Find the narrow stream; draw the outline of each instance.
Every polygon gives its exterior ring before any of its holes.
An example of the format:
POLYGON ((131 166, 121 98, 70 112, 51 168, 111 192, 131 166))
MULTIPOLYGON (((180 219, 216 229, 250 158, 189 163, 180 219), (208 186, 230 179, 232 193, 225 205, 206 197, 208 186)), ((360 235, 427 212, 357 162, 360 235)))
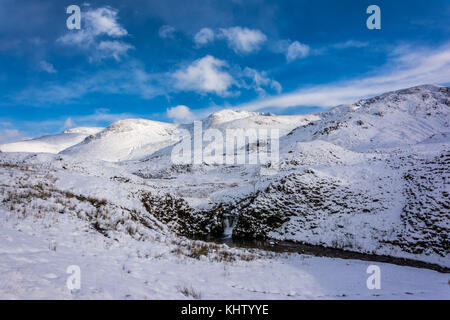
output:
POLYGON ((450 273, 450 268, 427 262, 406 258, 393 257, 385 255, 369 254, 322 246, 303 243, 299 243, 290 241, 265 241, 238 239, 231 238, 211 239, 207 241, 218 243, 224 243, 232 247, 241 248, 251 248, 280 253, 295 253, 304 254, 322 257, 326 257, 346 259, 353 259, 366 261, 370 261, 394 264, 396 265, 430 269, 443 273, 450 273))
POLYGON ((223 223, 224 231, 222 236, 218 237, 209 237, 206 241, 217 243, 223 243, 235 248, 249 248, 258 249, 280 253, 294 253, 305 254, 322 257, 326 257, 346 259, 352 259, 388 263, 403 266, 431 269, 443 273, 450 273, 450 268, 427 262, 406 258, 402 258, 385 255, 370 254, 322 246, 290 241, 280 241, 268 240, 264 241, 251 239, 236 239, 232 237, 233 230, 237 223, 238 216, 225 213, 223 223))

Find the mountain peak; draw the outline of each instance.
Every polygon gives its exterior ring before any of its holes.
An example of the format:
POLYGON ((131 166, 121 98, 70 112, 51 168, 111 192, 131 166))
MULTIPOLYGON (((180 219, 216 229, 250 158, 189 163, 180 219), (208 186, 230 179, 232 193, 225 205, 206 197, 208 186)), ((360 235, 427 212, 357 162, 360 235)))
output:
POLYGON ((206 120, 207 122, 207 127, 220 125, 224 123, 232 121, 249 117, 258 115, 258 113, 241 110, 224 109, 219 111, 218 111, 209 115, 206 120))
POLYGON ((95 134, 103 130, 105 128, 101 127, 73 127, 75 128, 68 129, 62 132, 65 133, 75 133, 86 134, 90 135, 95 134))

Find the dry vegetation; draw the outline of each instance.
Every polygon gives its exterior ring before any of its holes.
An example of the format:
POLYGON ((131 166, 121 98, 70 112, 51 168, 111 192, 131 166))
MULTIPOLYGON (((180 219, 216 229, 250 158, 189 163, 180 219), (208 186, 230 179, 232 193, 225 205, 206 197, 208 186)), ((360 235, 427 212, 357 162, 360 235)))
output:
POLYGON ((176 247, 170 252, 175 254, 198 260, 205 259, 216 262, 226 262, 231 263, 237 261, 252 261, 263 256, 252 249, 246 250, 242 250, 229 247, 225 245, 210 242, 196 241, 184 241, 180 242, 174 241, 176 247))
POLYGON ((192 287, 179 287, 178 290, 181 293, 185 296, 187 297, 191 297, 195 299, 201 299, 201 293, 197 291, 191 286, 192 287))

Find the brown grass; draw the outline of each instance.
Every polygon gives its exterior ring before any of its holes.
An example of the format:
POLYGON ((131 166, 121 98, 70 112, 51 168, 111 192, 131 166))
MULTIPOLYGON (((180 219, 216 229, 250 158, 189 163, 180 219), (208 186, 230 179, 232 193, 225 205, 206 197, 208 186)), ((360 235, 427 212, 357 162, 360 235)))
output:
POLYGON ((201 299, 201 293, 196 291, 192 286, 190 287, 179 287, 178 290, 181 293, 185 296, 187 297, 191 297, 195 299, 201 299))

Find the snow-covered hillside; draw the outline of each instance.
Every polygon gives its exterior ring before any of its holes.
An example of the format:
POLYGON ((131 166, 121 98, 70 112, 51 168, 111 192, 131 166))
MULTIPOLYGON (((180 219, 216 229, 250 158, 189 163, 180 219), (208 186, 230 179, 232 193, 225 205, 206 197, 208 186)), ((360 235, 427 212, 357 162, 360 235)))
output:
POLYGON ((141 158, 169 145, 173 144, 172 138, 177 135, 177 125, 149 120, 139 119, 128 119, 115 122, 109 126, 104 130, 76 145, 61 152, 62 153, 86 159, 93 159, 109 161, 118 161, 136 159, 141 158))
POLYGON ((304 115, 285 115, 265 114, 243 111, 235 111, 228 109, 226 109, 212 114, 205 119, 204 124, 204 128, 215 128, 220 130, 233 129, 247 129, 251 128, 256 129, 276 129, 280 130, 280 135, 285 135, 298 126, 305 125, 309 123, 321 119, 316 115, 312 114, 304 115))
POLYGON ((47 219, 45 225, 39 223, 36 228, 31 222, 23 221, 15 228, 12 222, 0 225, 0 299, 7 299, 295 299, 448 299, 448 275, 431 270, 377 263, 381 271, 381 290, 369 290, 366 285, 367 275, 366 268, 374 263, 369 261, 348 260, 293 254, 276 255, 253 251, 232 249, 228 247, 187 241, 165 240, 137 241, 124 234, 115 233, 113 238, 108 238, 76 219, 69 220, 60 216, 58 222, 47 219), (69 290, 66 285, 69 274, 65 270, 72 265, 80 266, 81 273, 81 289, 69 290))
MULTIPOLYGON (((269 165, 218 164, 205 161, 198 164, 174 164, 171 159, 172 147, 179 144, 181 129, 193 130, 193 124, 179 125, 140 119, 131 119, 115 122, 103 130, 96 129, 63 150, 62 143, 52 149, 2 149, 0 156, 0 216, 2 227, 0 249, 7 257, 0 262, 0 273, 8 276, 0 281, 0 297, 124 298, 179 298, 183 296, 209 298, 435 298, 448 299, 448 275, 428 270, 378 263, 386 277, 384 291, 374 293, 365 287, 367 262, 300 255, 278 255, 260 250, 238 249, 191 239, 213 237, 217 239, 229 231, 235 240, 289 241, 367 254, 406 258, 435 264, 449 271, 450 235, 450 87, 421 86, 394 92, 311 115, 283 116, 242 111, 223 110, 206 117, 202 129, 280 129, 280 165, 269 174, 263 174, 269 165), (80 264, 87 273, 87 286, 77 293, 67 292, 60 270, 71 264, 80 264), (114 288, 110 284, 120 278, 123 283, 114 288)), ((256 152, 262 142, 257 145, 248 145, 236 152, 256 152)), ((55 136, 54 141, 72 132, 55 136)), ((50 138, 44 137, 30 141, 42 141, 50 138)))
MULTIPOLYGON (((186 220, 171 215, 173 231, 202 237, 209 232, 220 234, 223 230, 220 216, 230 213, 239 217, 233 233, 235 237, 290 240, 362 252, 413 258, 450 265, 448 238, 450 234, 450 220, 448 192, 450 142, 446 133, 449 129, 450 111, 449 89, 444 87, 422 86, 386 94, 351 105, 338 107, 326 112, 303 117, 309 121, 280 138, 280 170, 272 176, 261 176, 257 166, 213 165, 209 164, 181 166, 171 164, 169 155, 171 148, 165 149, 143 162, 128 163, 127 167, 134 173, 165 189, 170 193, 188 201, 193 211, 186 220), (427 179, 420 183, 421 176, 416 173, 423 170, 427 172, 427 179)), ((240 118, 230 121, 219 121, 233 128, 239 121, 267 116, 239 113, 240 118)), ((159 216, 167 216, 162 211, 159 216)))
POLYGON ((380 96, 359 101, 353 105, 339 106, 320 114, 321 120, 298 128, 292 133, 285 143, 289 143, 288 149, 298 142, 317 140, 324 140, 348 149, 356 151, 368 151, 380 148, 391 148, 416 144, 436 134, 448 132, 450 124, 450 108, 449 87, 420 86, 403 90, 387 93, 380 96))
POLYGON ((33 152, 37 153, 41 152, 46 153, 57 153, 63 150, 81 142, 87 137, 95 134, 103 130, 105 128, 93 127, 75 127, 77 128, 69 129, 59 134, 44 136, 39 138, 23 141, 4 144, 0 145, 0 151, 5 152, 33 152))

